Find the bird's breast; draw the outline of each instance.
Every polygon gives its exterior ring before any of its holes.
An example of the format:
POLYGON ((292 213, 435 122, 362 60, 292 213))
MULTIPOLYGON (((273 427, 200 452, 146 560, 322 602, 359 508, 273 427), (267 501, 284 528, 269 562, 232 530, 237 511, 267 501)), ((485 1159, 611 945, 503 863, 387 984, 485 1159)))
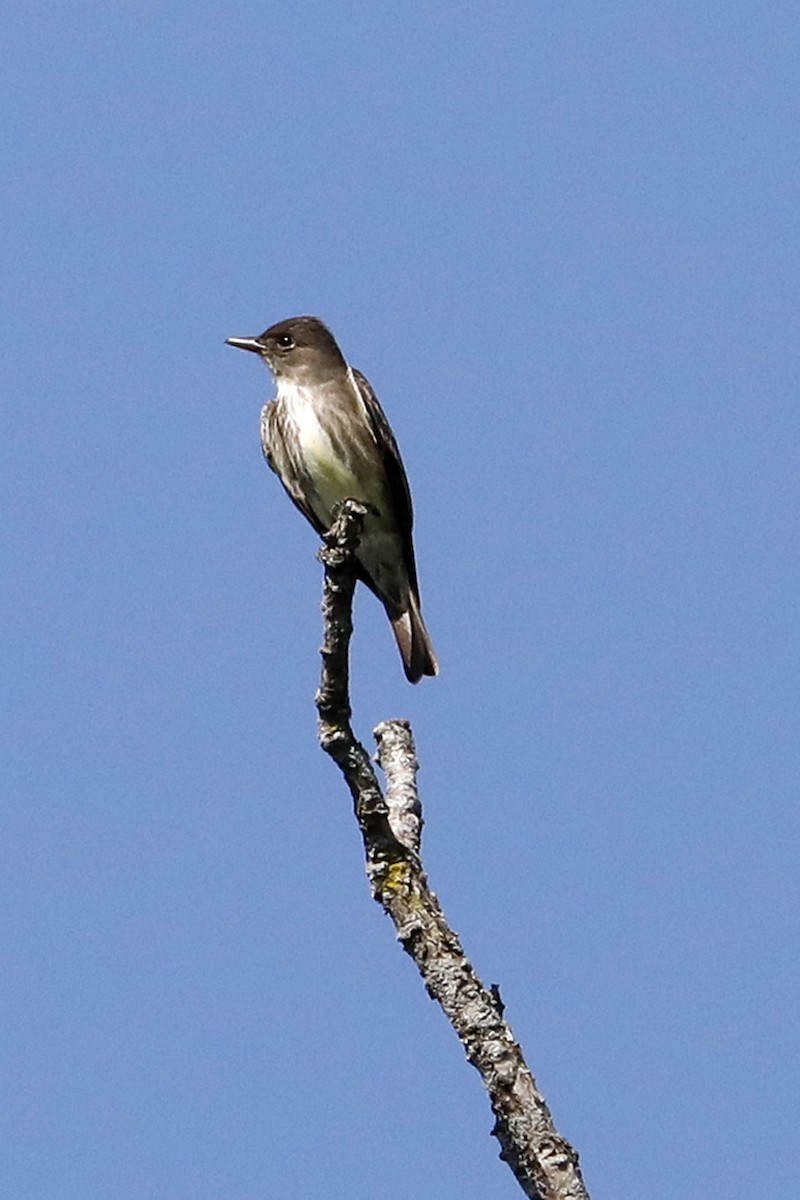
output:
POLYGON ((293 430, 303 467, 312 481, 323 510, 316 513, 325 524, 331 522, 333 507, 347 497, 374 503, 377 497, 364 494, 369 491, 357 445, 350 436, 353 421, 364 420, 363 413, 350 411, 350 397, 342 397, 338 388, 307 389, 293 386, 281 390, 278 397, 286 422, 293 430))

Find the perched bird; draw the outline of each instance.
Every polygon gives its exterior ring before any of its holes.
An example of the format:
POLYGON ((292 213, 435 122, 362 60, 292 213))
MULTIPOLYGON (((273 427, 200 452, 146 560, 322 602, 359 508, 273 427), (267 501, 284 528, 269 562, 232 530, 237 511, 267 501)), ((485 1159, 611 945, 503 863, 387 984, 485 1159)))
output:
POLYGON ((356 557, 359 576, 385 606, 401 654, 407 679, 413 683, 438 673, 437 661, 421 613, 412 534, 413 515, 409 485, 397 445, 386 417, 367 378, 347 364, 330 330, 316 317, 302 316, 281 321, 256 337, 228 338, 226 344, 260 354, 271 371, 276 385, 276 398, 262 409, 261 437, 264 456, 296 506, 321 535, 330 530, 336 506, 346 499, 358 500, 368 509, 356 557))

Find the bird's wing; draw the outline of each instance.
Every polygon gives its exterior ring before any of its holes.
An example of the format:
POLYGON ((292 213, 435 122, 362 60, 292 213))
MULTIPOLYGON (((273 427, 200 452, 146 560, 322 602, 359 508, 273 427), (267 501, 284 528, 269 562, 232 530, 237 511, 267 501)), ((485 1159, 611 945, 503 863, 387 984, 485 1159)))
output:
POLYGON ((402 537, 404 561, 413 592, 418 596, 418 583, 412 537, 413 513, 410 489, 398 446, 386 416, 370 383, 361 372, 353 368, 352 372, 365 406, 375 440, 382 458, 397 526, 402 537))
POLYGON ((261 439, 262 451, 267 463, 277 476, 293 503, 311 524, 321 537, 328 533, 306 500, 309 490, 307 477, 303 464, 292 451, 293 441, 287 437, 285 423, 278 405, 274 400, 263 407, 261 415, 261 439))

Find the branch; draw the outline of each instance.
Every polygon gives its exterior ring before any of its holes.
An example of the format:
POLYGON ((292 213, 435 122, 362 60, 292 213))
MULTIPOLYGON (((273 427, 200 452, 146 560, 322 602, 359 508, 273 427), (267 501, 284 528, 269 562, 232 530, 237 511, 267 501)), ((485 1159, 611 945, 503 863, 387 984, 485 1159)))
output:
POLYGON ((324 641, 321 683, 317 698, 320 744, 339 766, 350 789, 365 848, 367 873, 373 896, 394 923, 400 942, 415 962, 430 996, 439 1003, 486 1086, 496 1120, 492 1132, 501 1145, 500 1158, 507 1162, 526 1196, 534 1200, 589 1200, 579 1169, 577 1152, 558 1134, 546 1103, 503 1016, 504 1008, 497 988, 487 989, 476 975, 429 885, 419 855, 423 820, 416 783, 417 760, 409 722, 399 719, 382 722, 375 730, 378 761, 386 777, 386 795, 382 792, 368 753, 354 736, 350 721, 348 656, 352 627, 352 598, 357 577, 354 556, 367 510, 350 499, 343 504, 319 554, 325 569, 323 596, 324 641))

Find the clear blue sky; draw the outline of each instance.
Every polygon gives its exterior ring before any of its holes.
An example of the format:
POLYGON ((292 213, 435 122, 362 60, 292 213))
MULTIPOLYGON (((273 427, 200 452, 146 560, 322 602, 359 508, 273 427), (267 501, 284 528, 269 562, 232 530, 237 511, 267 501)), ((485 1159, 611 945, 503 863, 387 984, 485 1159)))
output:
POLYGON ((272 387, 260 364, 222 344, 298 312, 320 314, 378 390, 402 447, 414 491, 423 603, 443 674, 409 688, 380 608, 368 593, 357 602, 353 707, 362 737, 386 716, 409 716, 418 737, 430 877, 482 978, 496 983, 561 1130, 577 1145, 595 1199, 791 1195, 797 1181, 798 973, 798 295, 800 291, 800 12, 795 3, 427 3, 300 3, 289 5, 21 4, 1 16, 3 161, 2 718, 3 1129, 0 1193, 16 1200, 258 1200, 262 1197, 475 1200, 519 1194, 496 1152, 486 1096, 368 892, 348 796, 315 740, 319 580, 315 540, 260 459, 257 416, 272 387))

